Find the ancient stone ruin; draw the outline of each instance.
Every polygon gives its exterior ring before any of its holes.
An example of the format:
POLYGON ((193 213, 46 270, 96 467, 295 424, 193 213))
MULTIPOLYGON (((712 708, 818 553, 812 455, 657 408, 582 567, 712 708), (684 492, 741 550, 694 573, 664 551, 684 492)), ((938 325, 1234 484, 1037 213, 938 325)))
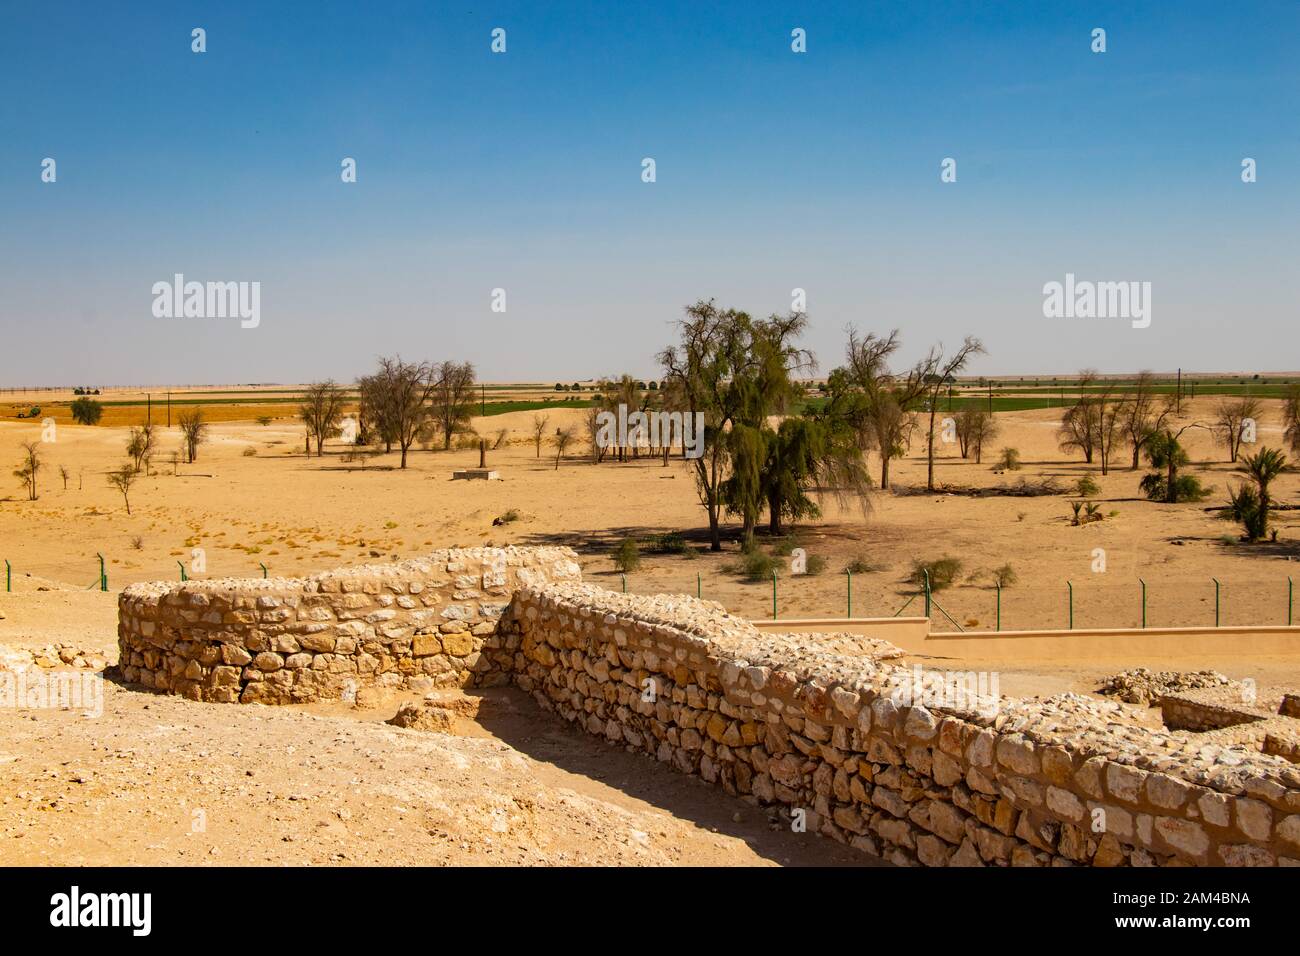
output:
POLYGON ((290 581, 225 581, 133 586, 121 595, 119 635, 123 678, 202 700, 280 702, 345 696, 350 685, 422 687, 512 682, 574 726, 760 804, 779 806, 793 821, 901 866, 1300 865, 1300 767, 1256 747, 1208 740, 1193 731, 1150 728, 1121 704, 1068 694, 1042 700, 946 699, 879 641, 822 640, 820 635, 761 632, 717 605, 687 597, 622 595, 581 583, 575 555, 566 549, 506 548, 438 552, 424 559, 290 581))

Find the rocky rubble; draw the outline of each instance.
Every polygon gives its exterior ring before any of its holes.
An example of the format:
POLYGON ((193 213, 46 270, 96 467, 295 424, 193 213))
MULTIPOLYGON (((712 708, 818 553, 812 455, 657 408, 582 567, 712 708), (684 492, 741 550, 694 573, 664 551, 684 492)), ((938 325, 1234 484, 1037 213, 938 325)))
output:
POLYGON ((1153 671, 1147 668, 1138 668, 1122 672, 1105 679, 1099 688, 1099 693, 1110 696, 1115 696, 1127 703, 1152 705, 1165 695, 1196 689, 1240 686, 1238 683, 1215 671, 1182 672, 1168 671, 1153 671))
POLYGON ((44 669, 62 669, 67 668, 102 671, 108 666, 108 661, 99 653, 82 649, 64 643, 48 644, 35 650, 11 647, 0 647, 0 671, 20 671, 34 666, 44 669))

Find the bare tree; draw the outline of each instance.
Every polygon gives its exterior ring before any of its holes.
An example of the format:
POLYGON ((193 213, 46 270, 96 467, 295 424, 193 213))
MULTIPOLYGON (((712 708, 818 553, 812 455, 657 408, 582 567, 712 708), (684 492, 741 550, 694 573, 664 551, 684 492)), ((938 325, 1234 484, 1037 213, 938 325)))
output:
POLYGON ((587 409, 583 422, 583 426, 586 433, 591 452, 593 463, 598 464, 602 462, 607 450, 603 445, 600 439, 603 428, 601 417, 605 410, 601 406, 601 402, 596 401, 587 409))
POLYGON ((19 478, 27 492, 29 500, 34 501, 38 498, 37 490, 38 476, 43 466, 40 455, 41 447, 39 442, 32 441, 21 443, 24 455, 19 467, 13 473, 14 477, 19 478))
POLYGON ((147 467, 156 450, 157 438, 155 428, 150 422, 138 427, 133 426, 129 429, 126 449, 128 456, 132 459, 134 471, 138 474, 142 467, 147 467))
POLYGON ((1063 451, 1080 451, 1084 454, 1085 462, 1091 464, 1094 460, 1099 429, 1099 408, 1090 390, 1097 378, 1096 370, 1086 369, 1079 373, 1078 386, 1080 392, 1074 403, 1063 412, 1057 435, 1059 448, 1063 451))
POLYGON ((863 396, 863 420, 860 427, 881 455, 881 489, 889 489, 890 460, 905 454, 916 426, 915 406, 927 389, 925 361, 919 362, 901 378, 890 371, 889 360, 901 345, 900 333, 896 328, 883 338, 870 333, 862 337, 850 327, 846 353, 847 365, 845 370, 851 383, 863 396))
POLYGON ((997 435, 999 428, 992 414, 986 410, 974 405, 970 405, 960 411, 955 422, 960 452, 963 459, 973 454, 976 464, 982 463, 982 449, 985 444, 992 441, 997 435))
POLYGON ((209 425, 203 418, 202 410, 198 407, 179 412, 178 423, 181 430, 183 443, 186 451, 188 463, 192 463, 196 460, 198 448, 207 441, 208 429, 209 425))
POLYGON ((555 470, 557 470, 561 459, 565 451, 572 442, 576 436, 576 426, 570 425, 562 429, 558 429, 553 441, 556 449, 555 470))
POLYGON ((929 423, 927 439, 927 490, 934 491, 934 430, 939 391, 954 376, 965 368, 971 356, 984 353, 985 349, 979 339, 968 335, 962 344, 952 356, 945 359, 942 344, 932 348, 927 359, 927 373, 923 377, 928 386, 929 423))
POLYGON ((1248 419, 1252 423, 1258 422, 1263 406, 1258 399, 1250 396, 1243 396, 1233 399, 1222 398, 1217 404, 1216 415, 1212 428, 1215 438, 1226 446, 1230 462, 1237 462, 1248 419))
POLYGON ((360 399, 358 415, 358 444, 368 445, 381 440, 385 446, 385 453, 391 452, 395 436, 392 382, 386 368, 382 367, 378 373, 361 377, 357 383, 360 399))
POLYGON ((536 457, 540 459, 540 450, 549 420, 549 415, 539 412, 533 415, 531 426, 531 432, 535 447, 536 457))
POLYGON ((344 406, 344 392, 332 379, 327 381, 309 384, 304 394, 304 401, 299 407, 299 416, 305 426, 309 442, 314 441, 318 458, 323 455, 323 445, 325 440, 337 433, 344 406))
POLYGON ((129 495, 132 486, 138 472, 129 463, 108 474, 108 483, 122 494, 128 515, 131 514, 129 495))
POLYGON ((475 371, 472 364, 445 361, 434 369, 433 376, 436 382, 431 395, 431 416, 442 433, 444 450, 450 448, 453 435, 464 428, 470 422, 475 380, 475 371))
POLYGON ((1172 395, 1160 401, 1156 392, 1154 375, 1148 370, 1142 370, 1138 375, 1124 402, 1120 412, 1120 428, 1132 452, 1131 469, 1136 471, 1140 466, 1140 455, 1152 437, 1163 429, 1166 418, 1174 413, 1176 401, 1172 395))
POLYGON ((399 356, 391 359, 381 358, 379 375, 383 378, 387 395, 389 419, 393 440, 397 442, 401 453, 400 468, 406 469, 408 451, 413 444, 427 433, 430 423, 430 400, 438 384, 435 368, 428 362, 406 363, 399 356))

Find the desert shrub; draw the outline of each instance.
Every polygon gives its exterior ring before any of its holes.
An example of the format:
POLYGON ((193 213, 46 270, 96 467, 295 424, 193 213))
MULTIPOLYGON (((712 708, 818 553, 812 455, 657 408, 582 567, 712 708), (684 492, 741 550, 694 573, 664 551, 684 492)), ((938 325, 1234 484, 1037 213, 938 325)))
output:
POLYGON ((686 554, 690 552, 690 547, 682 535, 676 532, 670 532, 658 536, 655 540, 655 551, 664 554, 686 554))
POLYGON ((242 454, 245 457, 255 457, 258 453, 256 447, 249 446, 243 449, 242 454))
POLYGON ((961 560, 950 556, 946 556, 937 560, 927 561, 913 560, 911 580, 920 587, 924 587, 925 579, 925 572, 928 571, 931 591, 936 592, 947 588, 952 585, 959 575, 961 570, 962 564, 961 560))
POLYGON ((256 422, 261 426, 266 427, 271 424, 272 420, 270 416, 263 415, 256 418, 256 422))
POLYGON ((502 524, 508 524, 519 520, 521 514, 514 508, 508 510, 497 519, 502 524))
POLYGON ((1008 587, 1015 584, 1019 579, 1011 564, 1007 563, 990 572, 995 585, 1003 587, 1008 587))
POLYGON ((615 548, 612 554, 613 561, 617 569, 625 573, 629 573, 638 569, 640 565, 640 549, 637 540, 629 537, 621 540, 615 548))
POLYGON ((879 570, 879 567, 863 556, 855 557, 847 566, 846 570, 853 574, 860 574, 873 572, 879 570))
POLYGON ((999 469, 1012 471, 1021 469, 1020 456, 1018 449, 1009 447, 1004 447, 999 454, 999 459, 995 467, 999 469))
POLYGON ((777 567, 777 562, 770 556, 756 549, 744 554, 739 564, 738 570, 742 577, 749 581, 759 581, 770 580, 777 567))
POLYGON ((806 561, 805 569, 804 573, 808 575, 815 575, 823 573, 827 566, 827 562, 825 558, 819 555, 808 555, 806 561))
MULTIPOLYGON (((1199 502, 1208 497, 1213 489, 1203 485, 1196 476, 1188 474, 1178 475, 1175 481, 1175 493, 1174 497, 1176 502, 1199 502)), ((1166 476, 1162 473, 1149 473, 1140 480, 1139 487, 1149 501, 1165 502, 1168 497, 1166 476)))
POLYGON ((771 544, 770 551, 773 555, 782 556, 790 556, 796 548, 802 547, 797 537, 791 535, 779 538, 772 539, 771 544))
POLYGON ((1100 489, 1098 485, 1091 475, 1085 475, 1078 479, 1076 486, 1076 493, 1082 497, 1091 497, 1097 495, 1100 489))
POLYGON ((131 538, 131 542, 130 542, 132 550, 143 550, 143 540, 142 536, 136 535, 131 538))

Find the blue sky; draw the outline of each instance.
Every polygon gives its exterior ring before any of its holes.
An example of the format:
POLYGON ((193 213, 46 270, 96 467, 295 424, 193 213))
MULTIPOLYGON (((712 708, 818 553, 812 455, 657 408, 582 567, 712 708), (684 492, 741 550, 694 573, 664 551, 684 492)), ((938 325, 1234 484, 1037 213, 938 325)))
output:
POLYGON ((992 374, 1067 373, 1081 368, 1297 369, 1295 271, 1300 245, 1300 3, 1183 3, 505 4, 289 3, 2 3, 0 17, 0 378, 5 384, 254 382, 356 377, 378 353, 473 360, 486 380, 563 380, 628 371, 649 376, 684 304, 704 296, 760 314, 789 309, 791 288, 807 289, 811 346, 827 370, 841 359, 846 324, 871 331, 902 327, 908 360, 934 341, 980 335, 990 351, 972 370, 992 374), (1135 330, 1123 319, 1044 319, 1042 286, 1070 272, 1087 279, 1152 282, 1152 326, 1135 330), (189 279, 261 282, 261 325, 247 331, 229 319, 155 319, 150 287, 180 271, 189 279), (340 182, 341 158, 357 159, 358 183, 340 182), (1242 157, 1258 161, 1258 183, 1240 182, 1242 157), (939 182, 942 158, 957 159, 957 183, 939 182), (42 158, 57 159, 58 182, 40 182, 42 158), (207 29, 207 53, 190 52, 192 28, 207 29), (492 28, 507 30, 507 53, 490 53, 492 28), (1092 28, 1107 29, 1107 53, 1090 52, 1092 28), (792 28, 807 30, 807 54, 790 51, 792 28), (656 159, 657 182, 641 182, 641 158, 656 159), (489 309, 495 287, 507 290, 506 314, 489 309))

